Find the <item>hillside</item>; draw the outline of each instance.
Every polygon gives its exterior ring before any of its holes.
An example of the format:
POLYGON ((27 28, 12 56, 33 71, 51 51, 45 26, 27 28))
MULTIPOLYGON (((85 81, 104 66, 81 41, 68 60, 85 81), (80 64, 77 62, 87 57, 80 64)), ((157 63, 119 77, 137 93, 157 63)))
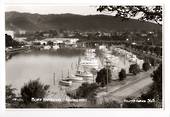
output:
POLYGON ((47 30, 56 29, 54 30, 66 29, 70 30, 89 31, 108 31, 112 30, 116 31, 131 30, 156 30, 161 29, 161 26, 153 23, 143 22, 133 19, 122 21, 122 19, 117 17, 105 15, 89 15, 85 16, 72 14, 51 14, 47 15, 33 14, 28 13, 10 12, 6 12, 5 15, 6 30, 15 30, 20 29, 30 31, 47 30))

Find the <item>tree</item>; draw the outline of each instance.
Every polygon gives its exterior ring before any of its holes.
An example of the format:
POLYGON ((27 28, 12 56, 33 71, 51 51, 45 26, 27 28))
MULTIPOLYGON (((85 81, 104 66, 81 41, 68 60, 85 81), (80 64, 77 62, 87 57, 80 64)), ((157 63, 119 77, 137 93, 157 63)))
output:
POLYGON ((149 62, 144 62, 142 67, 144 71, 148 71, 150 68, 151 67, 149 62))
POLYGON ((14 92, 16 89, 11 87, 13 86, 11 85, 6 85, 6 103, 11 103, 14 97, 15 99, 16 95, 14 92))
POLYGON ((123 19, 136 18, 142 21, 149 21, 154 22, 158 24, 161 24, 162 22, 162 6, 111 6, 113 5, 109 6, 103 5, 98 7, 97 11, 103 12, 112 13, 119 17, 122 17, 123 19))
POLYGON ((133 73, 135 75, 139 73, 140 72, 140 68, 138 64, 131 64, 129 69, 129 73, 133 73))
POLYGON ((158 68, 157 67, 157 71, 156 69, 151 76, 153 79, 154 83, 153 84, 153 88, 154 96, 156 100, 156 107, 160 107, 161 106, 162 98, 162 64, 160 64, 158 68))
POLYGON ((13 47, 21 46, 21 43, 17 41, 14 40, 10 35, 6 34, 5 35, 5 41, 6 45, 4 46, 8 47, 12 46, 13 47))
POLYGON ((121 69, 121 71, 119 73, 119 80, 121 81, 125 79, 126 77, 126 73, 125 69, 121 69))
POLYGON ((157 61, 153 58, 150 57, 146 59, 149 59, 149 64, 150 62, 151 66, 156 66, 157 65, 157 61))
POLYGON ((45 85, 40 83, 39 80, 39 79, 31 81, 30 81, 21 88, 21 95, 24 102, 25 103, 30 103, 32 100, 32 98, 37 98, 41 99, 46 95, 48 88, 49 90, 49 85, 45 85))
POLYGON ((157 55, 162 56, 162 47, 156 47, 155 46, 154 51, 157 55))
POLYGON ((100 84, 101 84, 102 88, 103 87, 109 83, 111 82, 111 70, 109 69, 104 68, 102 69, 97 73, 96 82, 100 84))

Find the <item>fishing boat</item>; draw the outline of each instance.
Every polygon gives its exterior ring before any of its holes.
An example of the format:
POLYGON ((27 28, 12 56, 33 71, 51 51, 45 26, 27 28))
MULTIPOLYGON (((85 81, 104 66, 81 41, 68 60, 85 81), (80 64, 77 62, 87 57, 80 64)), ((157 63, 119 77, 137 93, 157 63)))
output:
POLYGON ((69 75, 69 71, 68 70, 68 75, 66 79, 63 79, 63 71, 62 74, 62 78, 59 82, 60 85, 69 86, 73 85, 72 84, 72 80, 71 80, 69 75))

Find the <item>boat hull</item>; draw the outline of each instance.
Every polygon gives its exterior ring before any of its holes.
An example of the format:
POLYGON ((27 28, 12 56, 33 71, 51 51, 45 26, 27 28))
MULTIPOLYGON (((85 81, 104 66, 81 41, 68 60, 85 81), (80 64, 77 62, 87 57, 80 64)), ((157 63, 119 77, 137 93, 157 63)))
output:
POLYGON ((66 86, 71 86, 72 85, 72 81, 66 81, 62 80, 58 82, 60 83, 58 84, 66 86))

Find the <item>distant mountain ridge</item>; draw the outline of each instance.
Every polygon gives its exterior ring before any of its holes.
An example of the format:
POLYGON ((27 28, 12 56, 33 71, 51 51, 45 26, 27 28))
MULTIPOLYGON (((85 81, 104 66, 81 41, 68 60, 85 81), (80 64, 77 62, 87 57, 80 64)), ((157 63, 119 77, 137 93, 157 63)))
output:
POLYGON ((119 31, 130 30, 128 31, 135 30, 144 30, 148 31, 153 30, 159 30, 163 27, 161 26, 153 23, 147 22, 141 22, 137 20, 133 19, 122 21, 122 19, 118 17, 105 15, 89 15, 83 16, 85 15, 67 14, 52 14, 46 15, 26 13, 12 12, 6 12, 5 15, 5 24, 6 30, 19 30, 17 29, 29 31, 50 30, 58 30, 62 29, 67 30, 89 31, 111 31, 111 30, 115 31, 119 31))

